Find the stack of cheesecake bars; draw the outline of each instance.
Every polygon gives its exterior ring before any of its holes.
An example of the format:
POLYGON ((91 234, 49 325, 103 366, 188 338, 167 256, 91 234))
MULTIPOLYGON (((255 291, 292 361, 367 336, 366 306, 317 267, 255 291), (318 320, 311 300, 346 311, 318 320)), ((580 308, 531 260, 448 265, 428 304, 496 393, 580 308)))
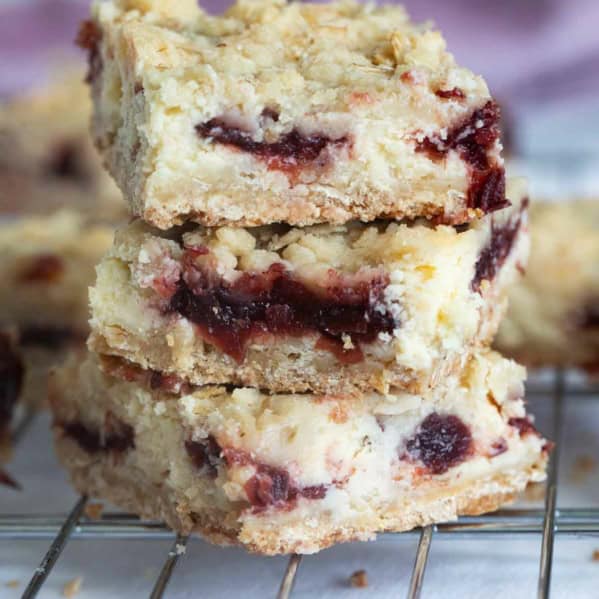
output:
POLYGON ((53 377, 51 397, 58 451, 78 491, 109 500, 144 517, 161 518, 181 533, 195 531, 218 544, 237 543, 258 553, 315 552, 336 542, 372 538, 379 531, 396 531, 496 509, 544 474, 549 444, 536 431, 523 405, 524 368, 488 349, 506 307, 506 292, 524 269, 528 253, 526 191, 518 181, 505 181, 498 127, 499 112, 483 80, 456 64, 439 33, 411 23, 401 7, 361 5, 350 0, 331 4, 287 3, 277 0, 241 0, 221 17, 208 16, 191 0, 114 0, 95 4, 92 19, 82 26, 78 42, 89 50, 94 141, 128 201, 133 220, 117 234, 112 248, 97 268, 97 282, 91 290, 90 355, 73 359, 53 377))

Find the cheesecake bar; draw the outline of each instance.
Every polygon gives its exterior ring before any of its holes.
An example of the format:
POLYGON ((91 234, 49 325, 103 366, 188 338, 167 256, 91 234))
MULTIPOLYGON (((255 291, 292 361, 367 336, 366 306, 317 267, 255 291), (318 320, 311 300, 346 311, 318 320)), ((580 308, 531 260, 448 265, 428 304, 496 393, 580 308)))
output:
POLYGON ((379 6, 348 1, 320 4, 274 0, 239 1, 221 16, 209 16, 192 0, 116 0, 94 4, 92 19, 82 25, 78 42, 88 50, 94 110, 93 129, 94 139, 111 173, 130 202, 133 213, 163 230, 191 219, 206 226, 222 225, 253 226, 283 222, 299 226, 385 218, 428 217, 447 224, 460 224, 506 205, 504 172, 498 124, 499 109, 482 78, 455 63, 440 32, 412 23, 401 6, 379 6))
POLYGON ((56 75, 52 83, 0 102, 0 214, 50 214, 57 209, 68 207, 113 220, 122 219, 125 212, 125 204, 117 187, 103 168, 89 135, 89 124, 91 116, 91 105, 88 88, 83 81, 84 73, 75 69, 67 75, 56 75))
POLYGON ((113 235, 113 226, 92 223, 80 213, 64 210, 51 216, 5 219, 0 224, 0 300, 0 327, 9 329, 25 366, 25 372, 21 394, 25 406, 41 405, 47 397, 47 374, 50 367, 59 362, 70 348, 83 346, 88 332, 88 288, 94 279, 94 267, 111 243, 113 235))
POLYGON ((477 354, 460 374, 446 377, 436 389, 425 394, 365 395, 352 398, 322 395, 269 394, 255 389, 211 386, 175 390, 169 382, 158 384, 144 371, 113 365, 112 375, 104 373, 91 355, 80 367, 74 361, 54 375, 51 397, 57 451, 78 492, 112 502, 143 517, 164 519, 170 527, 183 533, 197 532, 217 544, 240 544, 251 551, 266 554, 315 552, 337 542, 372 539, 377 532, 407 530, 417 526, 454 519, 461 514, 478 514, 496 509, 513 499, 529 482, 543 480, 549 444, 537 433, 522 404, 524 368, 491 352, 477 354))
POLYGON ((531 257, 525 277, 510 292, 510 307, 507 317, 501 326, 496 345, 503 351, 532 366, 579 366, 595 372, 599 367, 599 199, 535 204, 531 210, 531 257))
POLYGON ((75 211, 64 210, 47 217, 12 218, 3 220, 0 225, 0 323, 17 327, 20 331, 20 342, 26 344, 45 337, 49 343, 63 335, 84 337, 88 329, 88 288, 94 279, 94 267, 110 246, 113 236, 113 226, 90 222, 85 216, 75 211))
POLYGON ((476 346, 491 340, 505 311, 506 290, 526 263, 528 246, 525 191, 514 184, 512 206, 466 226, 431 225, 429 221, 405 223, 379 221, 368 224, 354 222, 339 226, 319 225, 303 228, 274 225, 255 228, 208 228, 192 225, 165 233, 138 221, 117 232, 114 246, 97 268, 97 282, 89 292, 92 311, 90 348, 97 353, 119 356, 144 368, 174 375, 197 385, 231 383, 280 391, 338 393, 375 390, 385 393, 392 386, 420 392, 446 374, 461 367, 476 346))

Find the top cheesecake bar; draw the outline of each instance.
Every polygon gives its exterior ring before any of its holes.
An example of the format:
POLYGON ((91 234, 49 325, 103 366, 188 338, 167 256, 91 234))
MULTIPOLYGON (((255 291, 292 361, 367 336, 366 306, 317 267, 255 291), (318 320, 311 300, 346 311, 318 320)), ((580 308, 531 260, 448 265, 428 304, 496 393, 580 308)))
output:
POLYGON ((162 229, 190 220, 206 225, 250 226, 281 222, 300 226, 324 222, 339 224, 355 219, 428 217, 444 224, 460 224, 506 206, 503 163, 499 135, 499 110, 482 78, 456 64, 439 32, 411 22, 402 7, 362 5, 351 0, 326 4, 286 3, 280 0, 240 0, 220 17, 206 15, 193 0, 113 0, 94 4, 93 18, 82 25, 78 43, 88 49, 94 105, 93 134, 106 164, 130 202, 133 214, 162 229))

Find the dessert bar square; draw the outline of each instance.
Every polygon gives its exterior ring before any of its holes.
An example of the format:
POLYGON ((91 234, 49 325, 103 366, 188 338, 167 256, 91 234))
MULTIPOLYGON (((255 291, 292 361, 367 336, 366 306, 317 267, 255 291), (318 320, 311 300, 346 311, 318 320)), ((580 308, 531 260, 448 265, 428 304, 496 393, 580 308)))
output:
POLYGON ((28 217, 20 219, 10 218, 0 223, 0 279, 4 282, 0 287, 0 324, 18 327, 21 334, 21 342, 33 341, 35 336, 53 335, 52 330, 58 335, 61 330, 68 336, 84 337, 88 330, 88 287, 93 282, 96 264, 111 245, 114 232, 113 226, 94 222, 79 212, 68 210, 62 210, 49 217, 28 217))
POLYGON ((77 70, 66 76, 57 74, 53 83, 13 97, 0 103, 0 213, 19 214, 49 214, 61 208, 70 208, 111 219, 121 219, 125 212, 125 204, 117 187, 103 168, 89 134, 91 107, 88 88, 83 81, 83 73, 77 70))
POLYGON ((147 518, 164 519, 172 528, 183 533, 198 532, 216 544, 241 544, 251 551, 266 554, 315 552, 336 542, 372 539, 376 532, 406 530, 431 523, 455 519, 460 514, 477 514, 496 509, 512 499, 530 482, 544 479, 548 443, 537 433, 522 404, 524 368, 491 352, 478 353, 460 374, 446 377, 437 388, 422 395, 406 394, 388 395, 365 394, 351 399, 322 395, 269 394, 255 389, 211 386, 178 391, 152 384, 151 373, 120 368, 112 362, 112 374, 104 374, 92 356, 80 366, 75 360, 56 374, 51 398, 57 451, 79 492, 110 501, 147 518))
POLYGON ((511 187, 512 206, 471 224, 459 226, 431 225, 429 221, 354 223, 339 226, 321 225, 303 228, 275 225, 256 228, 207 228, 195 225, 162 232, 138 221, 117 232, 113 248, 98 267, 96 285, 89 291, 92 310, 90 348, 99 353, 119 356, 135 364, 197 384, 231 383, 280 391, 340 393, 375 390, 386 393, 391 386, 419 392, 462 365, 476 346, 490 341, 505 310, 506 290, 527 262, 526 189, 516 182, 511 187))
POLYGON ((230 224, 250 226, 282 222, 301 226, 325 222, 337 224, 356 219, 431 217, 448 224, 462 223, 505 206, 504 172, 499 137, 499 110, 482 78, 455 63, 439 32, 411 22, 401 6, 365 4, 349 1, 318 4, 277 0, 239 1, 222 16, 209 16, 192 0, 119 0, 95 3, 92 20, 83 24, 78 41, 88 50, 94 110, 93 134, 107 166, 131 204, 133 213, 163 230, 190 219, 207 226, 230 224))
POLYGON ((599 200, 588 200, 534 203, 531 212, 531 257, 525 277, 509 292, 510 304, 508 315, 500 329, 496 346, 530 366, 579 366, 595 372, 599 369, 599 200))
MULTIPOLYGON (((0 277, 3 283, 0 287, 0 330, 6 329, 23 363, 21 394, 23 405, 42 405, 47 395, 47 374, 49 367, 61 360, 68 349, 74 346, 83 346, 88 333, 89 306, 88 287, 94 281, 95 265, 110 246, 113 236, 113 226, 92 223, 83 215, 74 211, 64 210, 47 217, 9 218, 0 223, 0 277)), ((15 388, 8 377, 6 381, 10 388, 15 388)))

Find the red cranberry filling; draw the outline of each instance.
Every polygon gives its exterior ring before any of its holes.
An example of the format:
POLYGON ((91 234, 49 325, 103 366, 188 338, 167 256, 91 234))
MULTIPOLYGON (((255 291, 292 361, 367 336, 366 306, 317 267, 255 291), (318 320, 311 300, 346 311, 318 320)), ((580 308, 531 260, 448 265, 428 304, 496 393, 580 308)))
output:
POLYGON ((443 99, 455 99, 460 100, 466 97, 465 93, 459 87, 455 87, 447 90, 438 89, 434 94, 443 99))
MULTIPOLYGON (((475 266, 475 274, 471 282, 471 287, 473 291, 480 293, 482 280, 492 281, 502 266, 509 255, 519 232, 521 223, 521 214, 518 217, 501 226, 496 226, 493 222, 490 242, 481 252, 475 266)), ((523 202, 523 210, 526 206, 526 202, 523 202)))
POLYGON ((522 437, 530 434, 539 435, 539 434, 529 417, 513 417, 509 419, 508 424, 512 426, 518 430, 520 436, 522 437))
POLYGON ((476 110, 468 117, 449 130, 445 139, 438 135, 431 137, 425 137, 417 146, 417 151, 426 152, 432 160, 442 160, 450 150, 458 151, 463 159, 477 170, 484 170, 490 167, 487 152, 493 145, 500 135, 499 126, 500 111, 496 103, 489 101, 481 108, 476 110))
POLYGON ((93 83, 102 70, 103 66, 101 55, 99 49, 99 44, 102 38, 102 33, 94 21, 86 20, 81 23, 75 42, 81 48, 88 51, 88 61, 89 65, 88 72, 85 79, 87 83, 93 83))
POLYGON ((444 415, 436 413, 432 413, 424 419, 414 436, 407 441, 406 448, 409 455, 414 459, 421 461, 431 473, 436 475, 445 473, 448 469, 461 463, 472 452, 472 436, 469 428, 461 419, 454 415, 444 415))
MULTIPOLYGON (((308 166, 320 162, 322 152, 329 146, 340 147, 349 143, 349 138, 345 136, 335 139, 320 134, 305 135, 295 128, 281 136, 276 142, 254 141, 251 133, 227 123, 226 118, 222 117, 216 117, 204 123, 196 125, 195 130, 201 138, 208 138, 213 142, 227 145, 252 154, 266 162, 269 168, 286 171, 308 166)), ((276 111, 266 108, 262 113, 263 117, 277 121, 279 116, 276 111)))
POLYGON ((324 485, 318 485, 298 488, 291 480, 288 472, 284 469, 258 463, 256 470, 256 474, 249 479, 244 486, 250 504, 259 510, 270 506, 289 507, 300 497, 308 499, 324 499, 328 488, 324 485))
POLYGON ((510 201, 505 196, 505 172, 503 167, 495 167, 482 171, 471 171, 471 178, 467 198, 469 207, 473 208, 477 208, 486 213, 492 212, 506 207, 510 205, 510 201))
POLYGON ((495 457, 504 453, 508 450, 508 445, 506 440, 502 437, 501 437, 492 443, 490 448, 489 457, 495 457))
POLYGON ((221 457, 222 450, 214 437, 211 435, 201 442, 189 440, 185 442, 185 448, 195 467, 200 470, 205 468, 208 476, 213 479, 217 477, 218 472, 217 468, 223 461, 221 457))
POLYGON ((59 256, 52 254, 41 254, 36 256, 26 270, 22 272, 19 278, 20 282, 33 283, 50 283, 55 281, 60 278, 64 271, 64 265, 62 260, 59 256))
POLYGON ((104 372, 116 378, 129 382, 135 382, 142 386, 153 390, 157 390, 174 395, 180 395, 192 392, 193 388, 185 379, 173 374, 166 374, 155 370, 145 369, 122 358, 111 356, 102 356, 102 365, 104 372))
POLYGON ((283 507, 291 507, 300 496, 309 499, 321 499, 325 497, 327 490, 327 486, 321 485, 298 487, 292 480, 287 470, 258 462, 247 452, 233 448, 222 448, 211 434, 206 440, 199 442, 190 440, 185 442, 185 448, 196 468, 205 470, 209 478, 216 478, 218 466, 224 462, 229 466, 255 466, 255 474, 246 481, 244 488, 250 504, 257 510, 262 510, 270 506, 283 507))
POLYGON ((291 486, 289 473, 283 469, 270 466, 263 464, 259 464, 256 469, 256 474, 249 479, 244 486, 246 493, 251 504, 257 507, 266 507, 274 504, 286 502, 292 499, 291 494, 296 490, 291 486))
POLYGON ((300 488, 299 492, 301 496, 307 499, 322 499, 326 496, 327 488, 325 485, 321 484, 300 488))
POLYGON ((153 390, 160 390, 168 393, 177 395, 186 393, 191 390, 191 385, 181 378, 176 375, 163 373, 156 371, 150 371, 149 387, 153 390))
POLYGON ((91 429, 79 421, 68 422, 61 425, 64 434, 74 440, 85 451, 90 454, 109 451, 122 452, 135 447, 134 436, 134 430, 130 425, 112 418, 111 420, 114 430, 107 432, 102 436, 99 431, 91 429))
POLYGON ((468 192, 468 206, 472 208, 478 208, 485 212, 490 212, 508 206, 509 202, 505 197, 505 174, 504 169, 491 162, 487 153, 493 146, 500 135, 499 123, 500 117, 500 108, 494 101, 488 101, 483 107, 476 110, 468 117, 449 130, 445 139, 438 135, 431 137, 426 137, 415 146, 417 151, 424 152, 433 160, 442 160, 450 150, 457 151, 465 162, 470 165, 470 186, 468 192))
POLYGON ((22 386, 24 374, 24 370, 22 362, 15 350, 8 335, 0 333, 0 434, 7 429, 11 419, 13 411, 20 394, 22 386))
POLYGON ((349 335, 357 348, 360 342, 373 342, 380 332, 392 332, 398 325, 392 317, 374 308, 388 282, 385 276, 376 276, 367 281, 347 283, 332 270, 330 284, 321 291, 314 291, 292 276, 281 263, 275 263, 267 271, 258 273, 243 273, 234 283, 229 284, 214 273, 194 269, 183 274, 169 303, 168 310, 179 314, 196 324, 201 336, 241 363, 244 358, 247 344, 255 336, 266 333, 300 336, 308 331, 314 331, 334 341, 340 341, 343 335, 349 335))

